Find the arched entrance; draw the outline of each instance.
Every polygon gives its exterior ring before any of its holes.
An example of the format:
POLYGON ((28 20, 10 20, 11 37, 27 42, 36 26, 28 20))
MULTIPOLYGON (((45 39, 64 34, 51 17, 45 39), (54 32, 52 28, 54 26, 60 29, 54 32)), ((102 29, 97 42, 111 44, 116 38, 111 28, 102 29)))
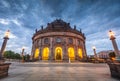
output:
POLYGON ((35 59, 39 59, 39 50, 40 49, 36 48, 34 56, 35 59))
POLYGON ((69 47, 68 50, 68 55, 70 60, 75 60, 74 49, 73 47, 69 47))
POLYGON ((55 50, 55 60, 58 61, 62 60, 62 48, 60 47, 56 47, 55 50))
POLYGON ((82 49, 79 48, 78 51, 78 55, 81 60, 83 57, 82 53, 82 49))
POLYGON ((49 58, 49 49, 50 48, 47 47, 43 48, 42 56, 42 60, 48 60, 49 58))

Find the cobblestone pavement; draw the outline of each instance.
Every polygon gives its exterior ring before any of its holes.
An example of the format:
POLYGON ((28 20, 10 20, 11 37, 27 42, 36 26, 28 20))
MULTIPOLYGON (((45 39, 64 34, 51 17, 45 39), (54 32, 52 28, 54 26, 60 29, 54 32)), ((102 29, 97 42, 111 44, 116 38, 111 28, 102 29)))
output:
POLYGON ((120 80, 116 79, 111 77, 110 74, 109 68, 107 64, 101 64, 85 63, 44 63, 40 62, 30 63, 14 63, 14 61, 10 67, 9 72, 9 76, 5 78, 1 79, 0 80, 1 81, 120 81, 120 80))

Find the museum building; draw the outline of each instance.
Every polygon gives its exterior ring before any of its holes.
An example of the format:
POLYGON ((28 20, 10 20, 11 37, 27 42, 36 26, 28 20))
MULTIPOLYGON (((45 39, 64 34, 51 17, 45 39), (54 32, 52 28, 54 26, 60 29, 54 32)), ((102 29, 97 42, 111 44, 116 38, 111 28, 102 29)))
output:
POLYGON ((40 30, 38 30, 36 29, 34 34, 32 38, 32 49, 31 54, 32 52, 32 58, 36 60, 47 61, 69 61, 67 60, 73 61, 77 60, 80 61, 86 59, 87 55, 86 53, 85 38, 86 40, 84 33, 82 33, 81 29, 79 30, 76 29, 76 26, 73 27, 73 29, 70 25, 70 23, 67 23, 60 19, 57 19, 52 22, 47 24, 47 27, 44 28, 42 25, 40 30))

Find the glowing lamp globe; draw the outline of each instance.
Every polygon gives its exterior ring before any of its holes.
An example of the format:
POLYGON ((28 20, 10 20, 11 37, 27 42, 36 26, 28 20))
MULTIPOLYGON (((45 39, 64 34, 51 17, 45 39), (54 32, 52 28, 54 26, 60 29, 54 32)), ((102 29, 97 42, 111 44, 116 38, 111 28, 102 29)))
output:
POLYGON ((10 34, 10 31, 8 29, 5 33, 5 37, 7 37, 8 38, 10 34))

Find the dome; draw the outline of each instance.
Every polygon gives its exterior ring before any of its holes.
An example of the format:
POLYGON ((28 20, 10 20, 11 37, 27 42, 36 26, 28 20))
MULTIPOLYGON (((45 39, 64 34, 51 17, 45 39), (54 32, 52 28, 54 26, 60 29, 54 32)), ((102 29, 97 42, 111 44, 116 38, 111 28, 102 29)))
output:
POLYGON ((69 23, 67 23, 60 19, 56 19, 56 20, 49 24, 48 24, 47 28, 60 29, 70 28, 69 23))
POLYGON ((75 28, 77 27, 75 25, 73 29, 70 25, 70 23, 68 23, 60 19, 55 19, 57 20, 52 21, 54 22, 48 23, 46 28, 43 28, 43 26, 41 26, 41 29, 37 31, 37 29, 35 35, 36 35, 48 32, 72 32, 80 35, 84 35, 83 36, 85 39, 84 33, 81 32, 81 28, 79 31, 75 28))

